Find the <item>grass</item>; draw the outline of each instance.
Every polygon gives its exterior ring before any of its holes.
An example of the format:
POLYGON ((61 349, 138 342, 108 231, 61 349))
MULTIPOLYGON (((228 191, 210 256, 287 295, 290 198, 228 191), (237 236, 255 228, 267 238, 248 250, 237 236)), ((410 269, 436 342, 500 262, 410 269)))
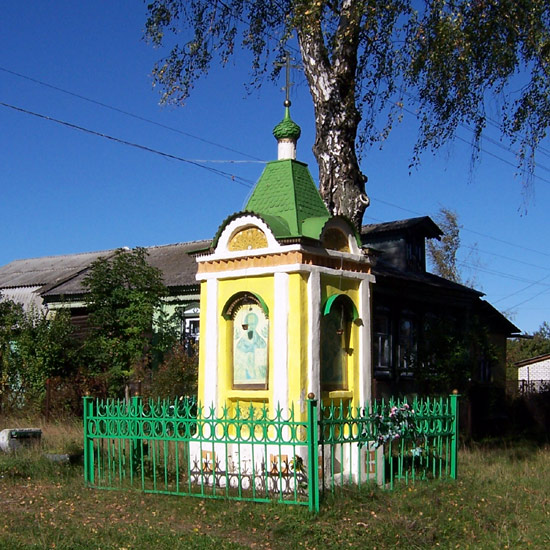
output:
MULTIPOLYGON (((361 491, 346 487, 324 497, 320 514, 312 516, 305 507, 206 500, 128 492, 90 490, 83 487, 82 465, 52 463, 44 458, 40 448, 0 457, 0 549, 125 550, 152 548, 158 550, 218 548, 222 550, 250 548, 291 549, 393 548, 422 549, 432 548, 513 549, 550 547, 550 448, 532 446, 527 443, 510 443, 499 445, 472 446, 461 450, 459 460, 459 481, 422 482, 390 492, 371 487, 361 491)), ((45 446, 60 453, 79 442, 79 425, 52 425, 42 425, 45 446)))
POLYGON ((44 421, 43 419, 37 420, 25 417, 12 417, 10 418, 0 418, 0 430, 8 428, 38 428, 42 430, 42 439, 41 444, 43 452, 48 453, 76 453, 81 452, 83 448, 82 435, 82 419, 72 418, 49 422, 44 421))

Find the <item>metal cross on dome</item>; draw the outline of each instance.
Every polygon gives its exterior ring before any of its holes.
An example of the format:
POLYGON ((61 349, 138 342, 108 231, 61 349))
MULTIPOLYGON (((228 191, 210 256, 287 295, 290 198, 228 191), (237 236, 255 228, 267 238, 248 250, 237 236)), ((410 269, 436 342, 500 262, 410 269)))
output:
POLYGON ((281 89, 285 91, 285 99, 284 106, 289 108, 291 104, 290 97, 290 89, 294 84, 290 79, 290 72, 292 68, 299 69, 301 65, 292 64, 293 59, 288 51, 285 51, 284 60, 283 62, 276 62, 275 65, 279 67, 285 67, 286 77, 286 82, 284 87, 281 89))

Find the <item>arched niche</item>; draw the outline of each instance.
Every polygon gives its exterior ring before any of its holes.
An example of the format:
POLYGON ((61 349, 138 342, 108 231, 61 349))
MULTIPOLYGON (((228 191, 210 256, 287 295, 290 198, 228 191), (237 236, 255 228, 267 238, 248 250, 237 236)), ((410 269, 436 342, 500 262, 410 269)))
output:
POLYGON ((352 329, 354 321, 358 321, 358 311, 351 298, 344 294, 336 294, 328 297, 322 310, 321 327, 321 357, 320 382, 322 391, 349 390, 349 368, 354 352, 352 338, 352 329))
POLYGON ((233 295, 226 303, 222 311, 222 315, 229 328, 231 347, 231 383, 233 389, 268 389, 269 331, 269 312, 264 300, 258 294, 244 291, 233 295))

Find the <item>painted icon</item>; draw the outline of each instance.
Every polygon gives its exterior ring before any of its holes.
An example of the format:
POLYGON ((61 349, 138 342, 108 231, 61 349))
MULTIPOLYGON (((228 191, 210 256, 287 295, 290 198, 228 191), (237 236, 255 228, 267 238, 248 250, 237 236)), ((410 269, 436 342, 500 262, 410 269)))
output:
POLYGON ((233 386, 247 387, 267 388, 268 342, 268 320, 260 306, 256 304, 245 304, 234 315, 233 350, 233 386))

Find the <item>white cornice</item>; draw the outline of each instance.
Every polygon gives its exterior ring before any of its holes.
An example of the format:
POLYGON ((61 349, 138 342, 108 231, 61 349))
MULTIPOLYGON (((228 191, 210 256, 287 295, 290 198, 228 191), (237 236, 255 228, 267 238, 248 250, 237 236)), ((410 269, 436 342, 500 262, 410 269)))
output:
POLYGON ((307 273, 319 273, 338 276, 353 279, 367 280, 374 283, 375 279, 374 275, 363 272, 358 272, 313 265, 297 263, 263 267, 249 267, 241 269, 201 273, 196 276, 197 280, 204 281, 214 279, 226 279, 268 275, 272 275, 276 273, 294 273, 298 272, 307 273))
MULTIPOLYGON (((360 253, 355 253, 341 252, 334 250, 300 244, 281 245, 278 242, 276 247, 270 247, 259 249, 231 251, 227 250, 227 244, 226 242, 222 251, 219 245, 213 253, 196 257, 197 263, 204 263, 214 261, 219 261, 278 254, 278 255, 291 252, 301 252, 320 256, 324 256, 357 262, 362 262, 373 263, 374 258, 365 250, 358 249, 360 253)), ((252 224, 246 224, 238 228, 249 227, 252 224)), ((233 230, 232 234, 236 233, 233 230)))

